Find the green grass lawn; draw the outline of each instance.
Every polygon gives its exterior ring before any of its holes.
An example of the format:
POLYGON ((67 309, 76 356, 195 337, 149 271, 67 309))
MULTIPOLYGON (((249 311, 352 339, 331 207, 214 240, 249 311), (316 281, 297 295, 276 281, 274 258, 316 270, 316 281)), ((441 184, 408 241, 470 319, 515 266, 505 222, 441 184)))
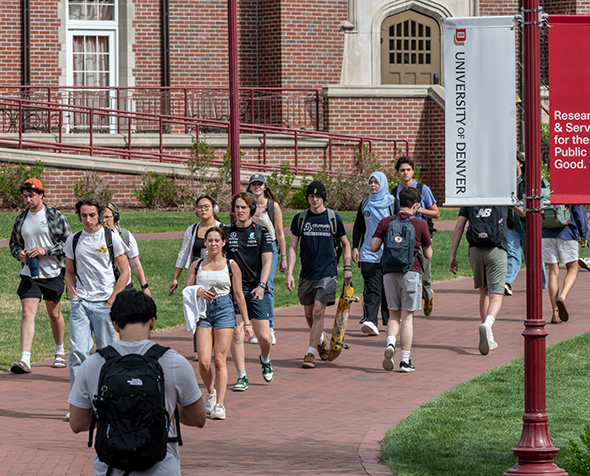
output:
MULTIPOLYGON (((516 446, 520 438, 522 427, 524 384, 523 358, 519 358, 508 364, 489 371, 445 392, 419 408, 388 432, 382 443, 381 452, 382 461, 398 476, 495 476, 516 465, 516 460, 509 449, 516 446)), ((590 333, 585 333, 547 348, 547 410, 551 435, 555 446, 561 449, 555 463, 564 468, 564 455, 570 455, 568 439, 579 441, 578 435, 584 430, 584 422, 590 421, 590 363, 587 350, 590 345, 590 333)))

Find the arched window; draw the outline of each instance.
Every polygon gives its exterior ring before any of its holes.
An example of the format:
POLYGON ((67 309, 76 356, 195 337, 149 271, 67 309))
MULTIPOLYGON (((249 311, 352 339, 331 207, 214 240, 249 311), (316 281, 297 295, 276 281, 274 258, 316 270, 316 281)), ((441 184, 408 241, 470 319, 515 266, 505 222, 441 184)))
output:
POLYGON ((387 18, 383 21, 381 29, 381 84, 440 84, 441 61, 440 42, 440 28, 438 22, 432 18, 414 11, 410 10, 387 18))

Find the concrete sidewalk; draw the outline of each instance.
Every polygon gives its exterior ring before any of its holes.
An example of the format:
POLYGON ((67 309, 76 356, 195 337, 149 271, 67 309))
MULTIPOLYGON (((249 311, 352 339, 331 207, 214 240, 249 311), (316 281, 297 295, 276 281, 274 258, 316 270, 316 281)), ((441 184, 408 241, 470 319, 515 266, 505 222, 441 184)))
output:
MULTIPOLYGON (((522 355, 525 310, 524 271, 514 285, 514 296, 505 298, 502 314, 493 328, 499 348, 486 357, 478 353, 478 294, 469 278, 435 284, 435 308, 432 316, 426 319, 419 311, 415 320, 415 339, 411 357, 417 371, 409 374, 398 373, 399 352, 395 372, 385 372, 381 366, 386 336, 370 337, 361 334, 358 322, 362 313, 361 304, 353 304, 346 341, 352 346, 334 362, 319 362, 315 369, 301 369, 301 362, 308 345, 308 333, 300 306, 278 310, 276 324, 278 344, 273 346, 272 357, 276 377, 272 384, 264 383, 258 361, 258 346, 246 344, 246 353, 250 388, 244 393, 228 392, 226 399, 227 421, 208 420, 204 429, 183 427, 182 467, 184 475, 327 475, 331 474, 372 475, 392 474, 378 462, 379 443, 385 432, 421 404, 459 383, 522 355)), ((33 374, 19 376, 6 372, 0 373, 0 426, 4 433, 0 447, 0 475, 93 475, 94 450, 87 447, 87 433, 74 436, 64 418, 69 390, 68 369, 52 369, 50 360, 33 364, 33 374)), ((590 273, 582 271, 568 301, 571 318, 567 324, 546 326, 548 345, 589 330, 590 322, 587 318, 587 290, 590 283, 590 273)), ((154 335, 154 340, 177 350, 192 361, 192 337, 183 328, 154 335)), ((544 292, 545 319, 550 320, 548 298, 544 292)), ((229 363, 231 388, 236 378, 233 364, 229 363)), ((327 311, 331 321, 335 311, 333 306, 327 311)))

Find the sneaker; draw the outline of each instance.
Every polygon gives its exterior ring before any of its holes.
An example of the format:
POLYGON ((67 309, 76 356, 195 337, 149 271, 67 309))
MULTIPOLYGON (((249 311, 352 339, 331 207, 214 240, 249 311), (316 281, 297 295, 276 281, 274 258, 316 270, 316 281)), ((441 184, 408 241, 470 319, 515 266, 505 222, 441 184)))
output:
POLYGON ((65 418, 68 422, 70 419, 70 412, 69 412, 65 415, 65 418))
POLYGON ((271 344, 273 345, 277 344, 275 343, 277 342, 275 333, 274 328, 271 328, 271 344))
POLYGON ((224 406, 220 404, 216 404, 213 413, 212 412, 213 419, 220 420, 225 420, 226 418, 226 413, 225 408, 224 406))
POLYGON ((274 373, 272 365, 270 358, 268 363, 264 363, 262 360, 262 356, 260 354, 259 356, 259 360, 262 366, 262 373, 264 380, 268 383, 272 382, 274 379, 274 373))
POLYGON ((512 296, 513 294, 512 288, 510 284, 506 283, 505 282, 504 295, 508 296, 512 296))
POLYGON ((198 362, 199 360, 198 353, 196 353, 194 359, 195 362, 198 362))
POLYGON ((244 376, 239 378, 233 388, 233 391, 246 391, 248 388, 248 382, 249 384, 248 378, 244 376))
POLYGON ((423 311, 425 316, 427 317, 431 315, 434 307, 434 291, 431 291, 431 297, 429 300, 425 300, 424 304, 424 308, 423 311))
POLYGON ((303 365, 302 363, 302 368, 315 368, 316 365, 315 358, 314 354, 310 353, 307 353, 304 358, 303 365))
POLYGON ((214 409, 216 405, 217 400, 216 395, 216 393, 210 394, 207 393, 205 406, 206 414, 207 415, 213 415, 214 409))
POLYGON ((250 340, 249 343, 254 344, 259 344, 259 342, 255 334, 250 340))
POLYGON ((393 358, 395 353, 395 347, 391 344, 386 347, 386 348, 384 352, 384 359, 382 363, 384 370, 388 371, 392 371, 394 368, 394 362, 393 358))
POLYGON ((479 325, 479 350, 482 355, 487 355, 490 350, 490 328, 484 324, 479 325))
POLYGON ((411 364, 411 358, 408 363, 401 361, 400 364, 400 372, 411 372, 415 371, 415 367, 411 364))
POLYGON ((498 346, 497 342, 496 342, 492 340, 490 343, 490 351, 496 350, 498 347, 498 346))
POLYGON ((377 326, 370 321, 366 320, 367 321, 364 321, 361 327, 361 331, 366 334, 370 336, 377 336, 379 335, 379 331, 377 327, 377 326))
POLYGON ((589 264, 590 258, 586 258, 586 259, 579 258, 578 261, 579 268, 580 267, 588 271, 590 271, 590 262, 589 264))
POLYGON ((23 361, 19 361, 17 362, 13 362, 12 366, 10 370, 12 373, 16 374, 20 374, 31 373, 31 368, 23 361))
POLYGON ((323 333, 322 331, 323 338, 323 342, 319 343, 317 347, 318 352, 321 359, 322 360, 328 360, 329 352, 329 340, 327 335, 325 331, 323 333))
POLYGON ((65 368, 66 366, 66 362, 65 355, 63 354, 55 354, 55 357, 54 362, 52 366, 54 368, 65 368))

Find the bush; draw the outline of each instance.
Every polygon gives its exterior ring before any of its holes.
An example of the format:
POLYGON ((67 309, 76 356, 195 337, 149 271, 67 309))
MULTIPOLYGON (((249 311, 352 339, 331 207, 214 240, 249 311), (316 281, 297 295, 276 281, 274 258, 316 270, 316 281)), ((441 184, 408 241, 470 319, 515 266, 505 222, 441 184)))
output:
POLYGON ((44 171, 44 166, 41 161, 37 161, 31 166, 27 166, 23 164, 17 164, 9 163, 0 165, 0 200, 3 205, 12 209, 19 208, 23 205, 23 197, 20 188, 25 181, 30 178, 36 178, 40 180, 41 176, 44 171))
POLYGON ((74 194, 77 200, 82 200, 88 198, 94 198, 102 202, 110 201, 113 195, 109 185, 97 172, 90 174, 84 174, 74 188, 74 194))
POLYGON ((274 171, 267 179, 268 185, 277 198, 280 206, 285 206, 289 198, 289 194, 291 193, 295 175, 288 163, 280 163, 280 171, 274 171))
POLYGON ((135 198, 143 204, 146 208, 153 209, 176 207, 184 202, 183 194, 178 194, 178 188, 173 181, 162 175, 155 172, 149 172, 142 176, 142 183, 141 188, 135 190, 133 194, 135 198))
MULTIPOLYGON (((568 456, 564 456, 565 464, 565 468, 571 476, 590 476, 590 454, 581 451, 577 443, 570 439, 569 441, 570 445, 569 449, 572 453, 572 457, 568 456)), ((587 450, 590 450, 590 424, 586 423, 585 426, 584 431, 580 436, 582 443, 587 450)))

